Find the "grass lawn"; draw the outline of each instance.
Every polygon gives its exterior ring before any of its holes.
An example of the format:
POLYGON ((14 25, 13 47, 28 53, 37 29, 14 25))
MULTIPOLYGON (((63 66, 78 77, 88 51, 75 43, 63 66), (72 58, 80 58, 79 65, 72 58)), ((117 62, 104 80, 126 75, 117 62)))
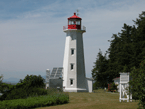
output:
POLYGON ((119 99, 119 93, 107 93, 102 89, 98 89, 100 90, 95 90, 96 93, 69 93, 69 98, 70 100, 68 104, 59 105, 55 106, 51 106, 35 108, 36 109, 137 109, 138 105, 137 106, 138 102, 138 101, 133 100, 132 102, 126 102, 128 101, 123 102, 123 100, 120 104, 119 99))

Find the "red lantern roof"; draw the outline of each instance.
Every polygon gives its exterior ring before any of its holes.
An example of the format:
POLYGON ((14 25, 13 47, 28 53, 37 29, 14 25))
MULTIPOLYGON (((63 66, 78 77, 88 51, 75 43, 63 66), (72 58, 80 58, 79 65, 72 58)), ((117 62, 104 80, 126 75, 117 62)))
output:
POLYGON ((81 18, 75 15, 77 14, 75 12, 73 16, 68 18, 68 20, 73 19, 80 19, 81 21, 81 18))

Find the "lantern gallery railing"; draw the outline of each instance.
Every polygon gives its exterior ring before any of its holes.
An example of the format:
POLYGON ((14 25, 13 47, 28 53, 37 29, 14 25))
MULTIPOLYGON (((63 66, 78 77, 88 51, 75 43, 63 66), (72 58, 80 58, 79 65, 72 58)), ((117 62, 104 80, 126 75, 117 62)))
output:
POLYGON ((68 25, 64 26, 63 25, 63 30, 64 30, 68 29, 68 25))
MULTIPOLYGON (((68 29, 68 25, 64 26, 63 25, 63 30, 64 30, 68 29)), ((82 30, 86 31, 86 27, 84 26, 82 26, 81 29, 82 30)))

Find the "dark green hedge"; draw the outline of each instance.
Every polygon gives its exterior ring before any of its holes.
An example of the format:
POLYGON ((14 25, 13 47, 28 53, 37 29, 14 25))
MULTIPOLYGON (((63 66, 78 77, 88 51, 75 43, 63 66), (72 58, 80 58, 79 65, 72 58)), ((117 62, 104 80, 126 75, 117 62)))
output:
POLYGON ((18 88, 14 88, 14 89, 4 93, 0 98, 1 101, 6 100, 18 99, 23 98, 24 99, 30 96, 32 96, 39 95, 37 96, 42 95, 47 95, 47 90, 45 90, 41 88, 32 87, 27 89, 21 88, 22 87, 18 88))

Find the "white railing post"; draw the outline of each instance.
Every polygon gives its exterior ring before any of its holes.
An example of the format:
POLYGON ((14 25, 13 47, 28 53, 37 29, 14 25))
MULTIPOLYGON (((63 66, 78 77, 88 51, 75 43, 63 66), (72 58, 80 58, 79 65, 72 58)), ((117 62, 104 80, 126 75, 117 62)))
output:
POLYGON ((85 30, 86 32, 86 27, 84 26, 83 25, 82 30, 85 30))
POLYGON ((120 93, 119 100, 121 103, 121 91, 122 93, 121 88, 121 82, 119 88, 120 86, 120 93))

